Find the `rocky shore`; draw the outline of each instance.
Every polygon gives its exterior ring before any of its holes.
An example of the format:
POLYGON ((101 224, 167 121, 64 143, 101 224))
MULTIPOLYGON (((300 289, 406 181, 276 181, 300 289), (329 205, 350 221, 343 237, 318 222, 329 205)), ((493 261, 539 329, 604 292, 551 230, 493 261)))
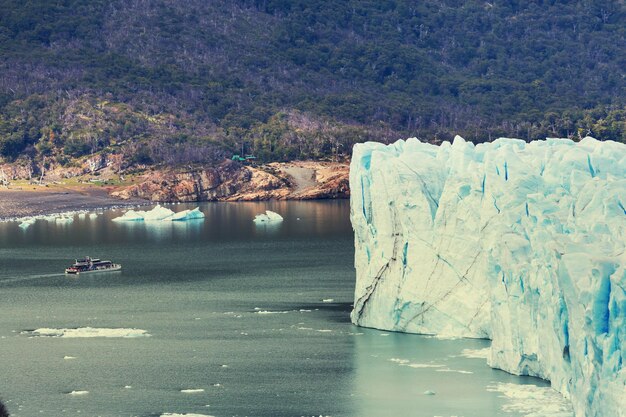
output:
POLYGON ((301 161, 286 163, 272 163, 259 167, 247 166, 231 161, 226 161, 218 166, 198 169, 154 171, 144 174, 138 183, 112 193, 113 196, 123 199, 138 198, 158 202, 227 201, 253 201, 275 199, 314 199, 349 198, 348 172, 350 166, 346 163, 301 161))
POLYGON ((249 201, 278 199, 282 200, 295 199, 299 200, 349 198, 349 186, 348 182, 349 166, 348 162, 332 162, 300 161, 252 166, 227 160, 213 167, 190 167, 186 169, 146 169, 136 174, 120 174, 119 161, 98 160, 96 165, 91 160, 86 167, 65 171, 59 168, 50 171, 41 179, 28 181, 27 171, 22 172, 12 167, 2 166, 4 185, 0 187, 0 219, 5 219, 71 211, 139 205, 151 202, 249 201))

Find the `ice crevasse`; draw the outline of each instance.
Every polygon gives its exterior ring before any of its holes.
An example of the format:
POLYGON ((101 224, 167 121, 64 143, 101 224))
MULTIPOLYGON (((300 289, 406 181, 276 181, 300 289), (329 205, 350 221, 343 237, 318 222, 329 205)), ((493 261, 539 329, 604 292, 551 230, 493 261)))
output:
POLYGON ((537 376, 551 381, 553 387, 571 400, 576 416, 626 416, 626 269, 626 145, 586 138, 577 143, 563 138, 530 142, 505 138, 476 146, 458 137, 452 142, 437 146, 410 139, 387 145, 373 142, 355 145, 350 169, 351 219, 355 233, 355 264, 357 275, 352 321, 357 325, 395 331, 493 339, 488 364, 515 374, 537 376))

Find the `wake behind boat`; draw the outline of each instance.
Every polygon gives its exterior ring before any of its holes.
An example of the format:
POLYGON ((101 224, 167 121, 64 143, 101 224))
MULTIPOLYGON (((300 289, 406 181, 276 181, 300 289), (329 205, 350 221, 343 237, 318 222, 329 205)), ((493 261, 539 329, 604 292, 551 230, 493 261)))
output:
POLYGON ((87 257, 83 259, 76 259, 74 264, 68 268, 64 269, 66 274, 79 274, 97 272, 110 272, 117 271, 121 270, 121 264, 116 264, 108 260, 105 261, 98 259, 87 257))

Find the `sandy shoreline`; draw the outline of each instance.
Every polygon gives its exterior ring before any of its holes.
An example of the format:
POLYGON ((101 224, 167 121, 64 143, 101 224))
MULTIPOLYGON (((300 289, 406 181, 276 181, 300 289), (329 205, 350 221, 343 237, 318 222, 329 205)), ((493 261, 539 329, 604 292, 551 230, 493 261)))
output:
POLYGON ((138 199, 120 200, 110 196, 107 189, 100 187, 71 187, 66 188, 57 188, 49 189, 43 188, 35 190, 5 189, 0 189, 0 221, 23 217, 53 214, 74 211, 89 211, 104 208, 111 208, 133 206, 149 204, 147 201, 138 199))

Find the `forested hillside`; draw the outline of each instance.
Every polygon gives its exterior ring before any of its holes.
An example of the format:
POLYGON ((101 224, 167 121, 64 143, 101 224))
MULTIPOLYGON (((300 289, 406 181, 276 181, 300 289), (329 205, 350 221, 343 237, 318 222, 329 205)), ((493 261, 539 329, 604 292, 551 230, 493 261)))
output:
POLYGON ((0 155, 6 160, 47 158, 62 164, 71 164, 73 158, 96 152, 123 153, 130 162, 174 164, 212 161, 234 152, 254 153, 263 160, 320 158, 349 153, 353 142, 416 136, 425 140, 447 140, 457 133, 473 141, 485 141, 501 136, 536 138, 592 135, 600 139, 626 141, 626 24, 626 7, 623 1, 599 0, 562 1, 358 0, 335 1, 323 0, 0 0, 0 155))

